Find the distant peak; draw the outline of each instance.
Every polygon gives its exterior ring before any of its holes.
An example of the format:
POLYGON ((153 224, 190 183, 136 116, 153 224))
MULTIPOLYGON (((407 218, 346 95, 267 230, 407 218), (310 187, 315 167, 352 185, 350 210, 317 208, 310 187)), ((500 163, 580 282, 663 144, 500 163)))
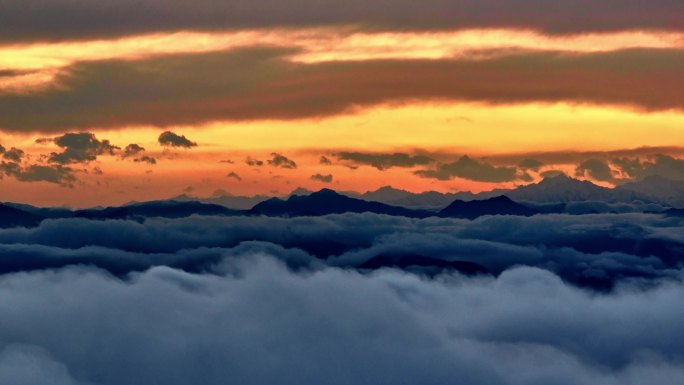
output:
POLYGON ((290 194, 291 195, 308 195, 313 193, 313 191, 307 189, 302 187, 297 187, 297 188, 293 190, 290 194))
POLYGON ((336 196, 341 195, 335 191, 331 189, 325 188, 322 189, 316 192, 310 194, 310 195, 323 196, 336 196))

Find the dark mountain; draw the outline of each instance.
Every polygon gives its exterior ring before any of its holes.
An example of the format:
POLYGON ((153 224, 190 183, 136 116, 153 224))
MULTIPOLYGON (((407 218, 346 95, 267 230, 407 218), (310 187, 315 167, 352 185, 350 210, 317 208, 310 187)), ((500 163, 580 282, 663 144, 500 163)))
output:
POLYGON ((37 207, 30 205, 10 202, 6 202, 5 205, 30 213, 35 215, 39 217, 48 218, 62 218, 71 217, 75 214, 73 211, 67 208, 59 207, 37 207))
POLYGON ((350 212, 356 213, 369 212, 396 216, 419 217, 426 217, 434 214, 433 212, 418 210, 413 210, 402 207, 398 207, 376 202, 371 202, 346 196, 329 189, 324 189, 309 195, 294 195, 285 200, 274 198, 268 200, 260 203, 253 207, 250 213, 259 215, 278 216, 317 216, 331 214, 350 212))
POLYGON ((384 186, 374 191, 370 191, 362 194, 342 193, 351 197, 363 199, 369 201, 374 201, 396 206, 400 206, 414 209, 431 210, 439 210, 444 208, 456 199, 467 200, 472 200, 477 196, 471 192, 449 193, 442 193, 435 191, 428 191, 420 193, 414 193, 404 190, 394 188, 390 186, 384 186))
POLYGON ((238 196, 226 193, 217 193, 208 198, 199 198, 185 194, 174 197, 170 199, 171 201, 184 202, 198 202, 208 204, 219 205, 228 208, 238 210, 246 210, 252 208, 253 206, 270 198, 270 197, 261 195, 251 196, 238 196))
POLYGON ((446 217, 473 219, 486 215, 506 215, 529 216, 539 213, 537 211, 515 202, 506 196, 500 196, 483 200, 466 201, 456 200, 444 209, 439 212, 439 216, 446 217))
POLYGON ((102 209, 93 209, 79 210, 74 213, 75 217, 104 220, 107 219, 136 219, 152 217, 179 218, 195 215, 237 215, 243 212, 229 209, 223 206, 192 201, 187 202, 169 201, 153 201, 151 202, 137 203, 119 207, 109 207, 102 209))
POLYGON ((36 227, 45 217, 41 216, 16 208, 6 204, 0 204, 0 228, 23 227, 36 227))

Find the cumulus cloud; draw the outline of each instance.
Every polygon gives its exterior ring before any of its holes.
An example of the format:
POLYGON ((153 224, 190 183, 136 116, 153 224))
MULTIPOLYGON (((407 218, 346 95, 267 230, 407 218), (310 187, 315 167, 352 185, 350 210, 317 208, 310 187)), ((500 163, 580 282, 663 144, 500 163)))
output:
POLYGON ((108 140, 98 140, 94 134, 87 132, 80 132, 78 133, 68 133, 58 137, 53 138, 54 145, 55 144, 64 150, 60 153, 53 152, 49 157, 49 161, 55 163, 62 165, 77 163, 85 163, 96 160, 99 155, 107 154, 112 155, 121 148, 111 145, 108 140))
POLYGON ((296 169, 298 165, 294 161, 279 153, 271 153, 272 159, 268 160, 268 164, 274 167, 278 167, 290 169, 296 169))
POLYGON ((331 174, 324 174, 316 173, 318 174, 311 175, 310 179, 321 182, 326 183, 331 183, 333 180, 333 175, 331 174))
POLYGON ((21 162, 22 158, 23 158, 25 153, 24 151, 14 147, 13 146, 10 150, 6 150, 3 148, 1 152, 4 159, 14 162, 21 162))
POLYGON ((477 181, 498 183, 499 182, 509 182, 519 179, 518 173, 516 168, 503 166, 499 167, 473 159, 467 156, 463 156, 452 163, 440 163, 433 169, 428 169, 415 171, 415 174, 424 178, 432 178, 442 180, 448 180, 457 177, 477 181))
POLYGON ((156 164, 157 162, 156 158, 152 157, 153 156, 144 155, 145 151, 145 148, 137 144, 133 143, 126 146, 123 150, 121 155, 123 159, 129 158, 133 158, 133 162, 141 163, 156 164))
POLYGON ((193 142, 188 139, 183 135, 179 135, 170 131, 166 131, 159 135, 158 141, 162 146, 175 147, 189 148, 196 147, 198 143, 193 142))
POLYGON ((429 164, 435 161, 431 158, 423 155, 412 155, 404 153, 394 153, 390 154, 374 153, 350 152, 341 152, 334 154, 338 159, 344 161, 349 161, 356 165, 368 165, 382 171, 393 167, 407 167, 407 168, 429 164))

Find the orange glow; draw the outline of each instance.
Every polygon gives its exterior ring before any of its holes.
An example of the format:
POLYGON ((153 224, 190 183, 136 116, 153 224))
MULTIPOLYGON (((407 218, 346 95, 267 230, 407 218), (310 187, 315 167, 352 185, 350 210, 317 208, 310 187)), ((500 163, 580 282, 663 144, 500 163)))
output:
POLYGON ((173 33, 143 35, 109 40, 104 40, 0 46, 0 69, 42 71, 0 81, 0 90, 4 92, 21 92, 21 86, 33 88, 50 84, 59 69, 80 61, 120 59, 132 60, 162 55, 216 52, 256 46, 273 46, 293 48, 299 50, 288 57, 291 61, 309 63, 333 61, 355 61, 385 59, 431 59, 460 58, 477 60, 503 54, 512 50, 539 50, 575 53, 591 53, 638 48, 661 49, 684 49, 684 37, 683 33, 633 31, 552 36, 529 30, 497 29, 484 29, 432 32, 404 32, 378 33, 358 32, 352 27, 300 29, 270 29, 204 33, 186 31, 173 33))

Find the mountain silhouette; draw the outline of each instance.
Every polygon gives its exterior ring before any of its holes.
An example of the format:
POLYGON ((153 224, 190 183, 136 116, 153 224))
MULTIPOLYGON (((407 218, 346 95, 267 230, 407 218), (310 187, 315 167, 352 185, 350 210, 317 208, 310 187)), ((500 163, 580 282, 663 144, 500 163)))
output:
POLYGON ((537 211, 515 202, 508 197, 504 196, 497 197, 481 200, 468 201, 456 200, 444 209, 439 212, 439 216, 446 217, 473 219, 486 215, 506 215, 529 216, 539 213, 537 211))
POLYGON ((431 212, 420 210, 414 210, 402 207, 393 206, 377 202, 372 202, 343 195, 329 189, 323 189, 309 195, 294 195, 285 200, 277 198, 273 198, 260 203, 253 207, 249 212, 253 214, 272 216, 315 216, 344 213, 349 212, 356 213, 369 212, 396 216, 417 217, 426 217, 435 214, 431 212))
POLYGON ((23 227, 35 227, 46 217, 40 216, 6 204, 0 204, 0 228, 23 227))
POLYGON ((137 203, 119 207, 109 207, 102 209, 93 209, 79 210, 74 213, 75 217, 104 220, 111 219, 129 219, 155 217, 174 218, 178 218, 187 217, 193 215, 236 215, 242 213, 242 211, 229 209, 221 205, 209 204, 193 201, 184 202, 172 201, 153 201, 149 202, 137 203))

